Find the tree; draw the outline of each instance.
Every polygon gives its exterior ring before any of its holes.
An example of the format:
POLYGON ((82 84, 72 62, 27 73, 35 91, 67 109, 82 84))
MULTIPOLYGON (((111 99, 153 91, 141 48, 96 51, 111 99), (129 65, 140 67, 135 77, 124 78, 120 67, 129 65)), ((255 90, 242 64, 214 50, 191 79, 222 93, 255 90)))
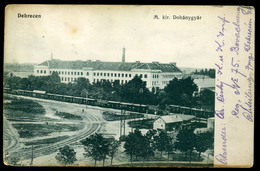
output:
POLYGON ((65 146, 61 148, 59 148, 59 150, 56 156, 55 157, 58 162, 59 163, 65 165, 72 165, 76 160, 77 162, 76 156, 76 152, 73 150, 75 149, 73 149, 66 145, 67 146, 65 146))
POLYGON ((190 77, 183 79, 179 79, 175 78, 169 82, 169 84, 164 88, 165 94, 166 92, 167 103, 181 105, 187 105, 187 99, 192 99, 193 95, 193 94, 197 89, 197 85, 194 83, 192 78, 190 77))
POLYGON ((17 165, 17 163, 21 160, 21 156, 20 153, 16 152, 11 153, 7 158, 6 156, 6 159, 7 163, 10 164, 17 165))
POLYGON ((111 157, 111 164, 112 166, 113 159, 115 155, 115 154, 120 146, 121 142, 116 140, 114 139, 116 138, 112 138, 109 142, 109 146, 108 149, 109 147, 108 156, 111 157))
POLYGON ((150 103, 147 101, 150 101, 151 97, 151 92, 146 88, 146 84, 140 77, 136 76, 134 78, 127 83, 122 86, 122 92, 121 97, 123 101, 140 104, 145 102, 146 103, 150 103), (142 90, 142 91, 139 90, 143 89, 142 90))
POLYGON ((191 160, 191 154, 195 146, 195 138, 196 138, 194 133, 194 129, 190 128, 185 128, 181 130, 177 133, 175 145, 174 148, 184 152, 187 154, 189 151, 190 157, 190 162, 191 160))
POLYGON ((195 147, 196 151, 200 152, 199 153, 198 157, 200 158, 202 152, 206 152, 205 151, 213 146, 214 138, 214 134, 212 130, 211 130, 204 132, 200 132, 196 134, 195 141, 195 147))
POLYGON ((84 149, 86 153, 82 154, 86 157, 92 157, 94 160, 96 166, 96 162, 99 161, 103 160, 103 165, 104 167, 105 160, 107 156, 109 153, 109 143, 108 139, 105 139, 102 134, 96 133, 94 134, 93 134, 89 137, 82 141, 80 142, 84 145, 84 149))
POLYGON ((160 130, 158 134, 154 136, 154 140, 155 148, 159 151, 161 152, 161 156, 162 156, 162 152, 164 151, 168 152, 168 159, 169 157, 170 150, 171 152, 173 147, 172 143, 172 139, 164 130, 160 130))
POLYGON ((146 154, 144 154, 148 151, 144 152, 145 147, 146 148, 148 148, 148 144, 145 139, 145 138, 141 133, 140 131, 136 129, 134 132, 130 132, 125 139, 125 142, 124 146, 126 154, 128 154, 130 157, 130 161, 132 164, 133 157, 134 155, 136 159, 136 161, 138 157, 142 157, 145 158, 146 156, 146 154))

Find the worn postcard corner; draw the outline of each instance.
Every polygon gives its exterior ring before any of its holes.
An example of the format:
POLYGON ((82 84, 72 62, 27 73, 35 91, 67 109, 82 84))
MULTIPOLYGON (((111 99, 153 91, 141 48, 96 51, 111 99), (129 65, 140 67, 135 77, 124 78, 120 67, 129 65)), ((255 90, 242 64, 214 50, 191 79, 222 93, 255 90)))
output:
POLYGON ((101 5, 26 5, 9 5, 5 7, 3 101, 3 152, 4 164, 14 166, 43 166, 154 167, 218 167, 222 168, 229 167, 245 168, 254 166, 254 112, 255 64, 255 8, 250 6, 207 6, 101 5))

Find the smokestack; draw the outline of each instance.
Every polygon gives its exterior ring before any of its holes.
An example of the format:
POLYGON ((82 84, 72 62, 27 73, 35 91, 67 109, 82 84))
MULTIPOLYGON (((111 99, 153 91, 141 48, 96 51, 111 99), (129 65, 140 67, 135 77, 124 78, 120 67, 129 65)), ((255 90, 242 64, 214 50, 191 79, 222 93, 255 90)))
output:
POLYGON ((123 62, 125 62, 125 48, 123 48, 122 61, 123 62))

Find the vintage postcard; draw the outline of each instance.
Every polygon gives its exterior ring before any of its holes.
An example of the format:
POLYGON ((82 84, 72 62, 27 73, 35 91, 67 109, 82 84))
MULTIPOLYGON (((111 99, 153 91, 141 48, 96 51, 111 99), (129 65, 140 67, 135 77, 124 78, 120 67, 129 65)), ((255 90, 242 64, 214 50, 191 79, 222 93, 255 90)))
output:
POLYGON ((3 101, 3 152, 4 164, 8 166, 34 166, 141 167, 252 167, 254 159, 254 108, 255 62, 254 44, 255 38, 255 8, 250 6, 175 6, 135 5, 9 5, 5 7, 3 101))

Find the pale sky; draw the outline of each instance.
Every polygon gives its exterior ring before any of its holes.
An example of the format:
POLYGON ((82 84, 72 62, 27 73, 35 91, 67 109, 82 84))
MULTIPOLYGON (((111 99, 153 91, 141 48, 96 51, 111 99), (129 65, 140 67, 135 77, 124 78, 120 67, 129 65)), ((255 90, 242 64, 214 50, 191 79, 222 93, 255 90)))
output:
POLYGON ((6 11, 5 44, 5 63, 39 63, 50 59, 52 52, 55 59, 68 60, 90 60, 113 61, 121 61, 122 57, 122 48, 126 47, 126 62, 136 62, 134 61, 148 62, 157 61, 163 63, 176 62, 177 66, 207 68, 214 67, 214 63, 216 56, 214 39, 217 32, 215 27, 216 15, 212 7, 204 8, 184 7, 180 8, 163 6, 130 6, 126 7, 118 6, 116 7, 108 6, 34 6, 9 6, 6 11), (172 19, 173 15, 200 16, 203 18, 197 21, 177 20, 172 19), (25 14, 40 14, 42 18, 18 18, 18 13, 25 14), (165 14, 171 17, 167 20, 159 19, 154 19, 154 14, 160 17, 165 14))

